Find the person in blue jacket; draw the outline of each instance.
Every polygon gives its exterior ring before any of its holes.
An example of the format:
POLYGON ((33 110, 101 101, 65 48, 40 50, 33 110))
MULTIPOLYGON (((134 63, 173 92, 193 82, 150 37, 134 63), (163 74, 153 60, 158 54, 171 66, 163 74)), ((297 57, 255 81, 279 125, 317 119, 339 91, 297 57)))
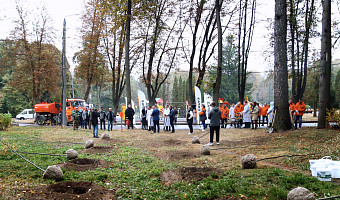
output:
POLYGON ((153 133, 156 133, 156 126, 158 130, 158 134, 160 129, 159 122, 159 116, 160 112, 156 104, 154 107, 153 105, 153 111, 151 115, 153 117, 154 127, 153 133))

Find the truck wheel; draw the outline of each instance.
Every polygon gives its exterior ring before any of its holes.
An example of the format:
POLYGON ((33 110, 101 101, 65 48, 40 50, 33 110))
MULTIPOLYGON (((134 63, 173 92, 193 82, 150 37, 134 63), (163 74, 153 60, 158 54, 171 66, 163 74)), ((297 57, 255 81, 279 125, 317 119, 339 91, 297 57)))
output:
POLYGON ((25 120, 25 118, 21 117, 20 120, 25 120))
POLYGON ((42 115, 41 115, 37 116, 36 124, 37 123, 39 125, 43 125, 45 122, 45 117, 42 115))

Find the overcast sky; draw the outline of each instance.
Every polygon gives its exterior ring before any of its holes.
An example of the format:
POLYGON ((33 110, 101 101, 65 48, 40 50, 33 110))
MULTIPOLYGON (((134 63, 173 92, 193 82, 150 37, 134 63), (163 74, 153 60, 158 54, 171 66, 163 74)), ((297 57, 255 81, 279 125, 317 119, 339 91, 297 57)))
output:
MULTIPOLYGON (((80 16, 76 14, 81 13, 84 8, 84 0, 21 0, 30 10, 34 11, 43 4, 45 5, 53 21, 53 25, 56 31, 54 43, 60 50, 62 45, 62 33, 63 19, 66 18, 67 24, 67 57, 72 67, 75 67, 71 60, 74 52, 76 52, 81 46, 81 40, 79 32, 81 25, 80 16)), ((251 52, 248 63, 248 69, 252 71, 260 71, 262 72, 272 68, 273 62, 273 56, 268 57, 265 52, 268 51, 273 51, 269 45, 269 35, 268 30, 269 24, 267 19, 272 19, 274 15, 274 1, 270 0, 258 0, 258 8, 257 6, 258 13, 256 17, 259 22, 256 26, 254 33, 253 44, 251 48, 251 52)), ((16 4, 16 0, 0 0, 0 39, 4 39, 9 36, 14 27, 13 20, 17 18, 17 13, 15 9, 16 4)), ((312 41, 314 47, 320 49, 319 46, 322 44, 318 38, 312 41)), ((333 59, 340 58, 340 54, 338 50, 333 53, 333 59)))

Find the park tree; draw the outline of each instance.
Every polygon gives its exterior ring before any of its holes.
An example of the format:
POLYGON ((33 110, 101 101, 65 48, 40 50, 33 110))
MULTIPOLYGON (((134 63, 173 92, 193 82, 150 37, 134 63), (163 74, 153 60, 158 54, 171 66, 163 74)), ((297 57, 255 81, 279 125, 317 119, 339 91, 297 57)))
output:
POLYGON ((317 128, 326 128, 326 120, 327 110, 330 110, 330 103, 331 71, 331 50, 332 46, 331 39, 331 0, 322 0, 322 9, 323 7, 322 16, 322 26, 321 47, 320 70, 319 95, 319 107, 318 124, 317 128))
POLYGON ((97 6, 98 0, 92 0, 86 4, 86 10, 82 17, 83 22, 82 33, 82 40, 83 46, 81 50, 75 54, 74 59, 78 64, 75 69, 75 75, 85 81, 86 86, 86 90, 84 96, 84 100, 87 101, 91 90, 91 86, 95 84, 95 80, 100 76, 99 69, 100 67, 104 67, 105 62, 104 61, 103 55, 100 50, 101 33, 103 30, 103 19, 101 16, 101 12, 97 6))
POLYGON ((25 10, 24 5, 17 3, 16 7, 18 15, 18 19, 15 22, 15 28, 12 34, 14 45, 10 47, 11 49, 7 49, 6 52, 10 52, 12 56, 4 56, 8 59, 12 59, 10 62, 14 65, 11 83, 9 83, 12 87, 30 97, 32 106, 41 101, 44 94, 48 94, 50 100, 59 100, 60 91, 59 90, 61 83, 61 52, 53 45, 48 43, 52 43, 52 35, 53 29, 51 24, 51 20, 48 13, 44 7, 37 9, 38 15, 30 20, 31 18, 28 14, 28 10, 25 10))
POLYGON ((276 111, 276 116, 274 125, 274 129, 278 131, 283 131, 291 129, 291 124, 289 115, 288 94, 288 81, 287 58, 287 39, 286 41, 287 33, 287 4, 286 0, 275 0, 275 9, 274 42, 274 99, 276 111))
MULTIPOLYGON (((218 32, 216 27, 217 23, 216 3, 218 2, 214 1, 196 0, 197 1, 192 0, 189 4, 189 30, 191 34, 191 38, 188 42, 188 45, 183 45, 183 50, 185 57, 189 64, 189 100, 192 104, 195 101, 194 96, 194 84, 201 89, 203 82, 206 71, 209 66, 209 62, 215 53, 218 42, 218 32), (197 70, 198 74, 197 78, 194 82, 193 72, 197 70), (187 51, 190 54, 186 54, 187 51)), ((219 6, 220 11, 219 12, 220 17, 219 18, 223 27, 222 34, 227 30, 232 21, 233 14, 235 13, 236 8, 231 1, 223 6, 223 1, 220 1, 219 6)))
POLYGON ((125 43, 125 60, 126 82, 126 90, 127 104, 131 104, 131 91, 130 76, 131 72, 130 71, 130 40, 131 14, 132 0, 127 0, 126 22, 126 32, 125 34, 126 38, 125 43))
POLYGON ((244 101, 246 87, 247 77, 247 71, 248 59, 252 42, 252 39, 254 30, 255 22, 256 4, 256 0, 239 0, 239 6, 238 39, 238 87, 239 101, 242 102, 244 101))
POLYGON ((166 81, 172 68, 173 70, 182 35, 186 25, 180 28, 177 26, 181 20, 181 16, 177 14, 176 5, 177 5, 175 1, 155 0, 157 1, 151 1, 145 2, 145 8, 149 12, 140 20, 144 23, 140 23, 139 29, 142 30, 143 41, 142 44, 143 51, 142 68, 142 78, 145 85, 146 85, 148 98, 151 105, 156 103, 155 99, 162 86, 166 81))
POLYGON ((289 17, 288 17, 290 37, 289 49, 290 57, 290 62, 292 81, 292 96, 295 103, 302 99, 307 85, 308 66, 309 56, 309 50, 310 38, 316 35, 315 26, 316 28, 316 12, 314 2, 314 0, 308 0, 304 1, 296 0, 289 0, 288 5, 289 17))

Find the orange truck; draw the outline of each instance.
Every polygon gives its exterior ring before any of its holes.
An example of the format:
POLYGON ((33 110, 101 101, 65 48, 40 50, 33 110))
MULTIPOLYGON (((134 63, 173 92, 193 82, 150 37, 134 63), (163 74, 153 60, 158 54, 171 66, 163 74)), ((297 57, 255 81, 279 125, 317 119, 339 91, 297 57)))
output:
MULTIPOLYGON (((36 122, 38 125, 51 124, 61 124, 61 103, 46 103, 42 102, 44 103, 36 104, 34 107, 36 115, 36 122)), ((68 123, 72 122, 72 118, 71 114, 75 107, 78 107, 79 111, 80 109, 84 110, 86 106, 85 100, 79 99, 67 99, 66 102, 66 115, 68 123)))

